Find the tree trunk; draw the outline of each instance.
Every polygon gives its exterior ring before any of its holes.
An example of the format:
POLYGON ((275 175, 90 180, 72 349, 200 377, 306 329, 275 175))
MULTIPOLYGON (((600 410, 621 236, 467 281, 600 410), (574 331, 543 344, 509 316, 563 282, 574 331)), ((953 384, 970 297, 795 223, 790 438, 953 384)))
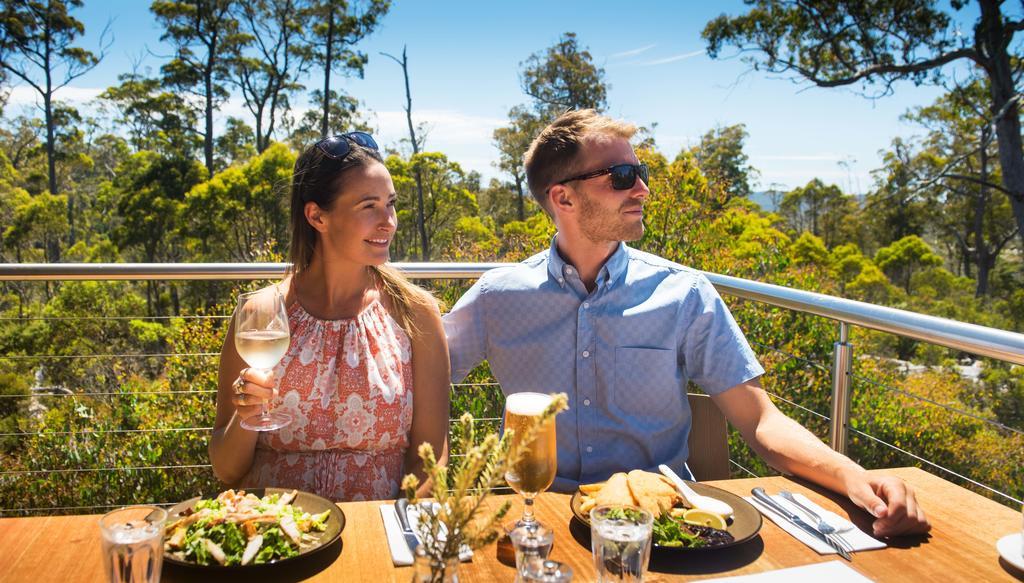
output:
POLYGON ((976 41, 981 45, 979 53, 990 56, 983 63, 990 80, 993 114, 998 116, 995 123, 1003 186, 1008 191, 1012 210, 1017 224, 1019 237, 1024 246, 1024 151, 1022 147, 1020 118, 1017 103, 1011 101, 1016 95, 1013 79, 1013 69, 1007 49, 1008 40, 1003 25, 999 2, 995 0, 980 0, 981 16, 975 35, 976 41))
MULTIPOLYGON (((424 198, 421 169, 417 166, 415 170, 415 177, 417 188, 417 226, 421 243, 421 261, 430 261, 430 247, 425 225, 425 215, 424 198)), ((403 46, 402 60, 398 62, 402 66, 407 100, 405 108, 412 149, 414 156, 419 153, 419 146, 411 114, 411 91, 407 65, 407 49, 403 46)), ((394 57, 390 57, 397 61, 394 57)))
POLYGON ((330 75, 331 77, 334 24, 334 5, 328 2, 328 28, 326 40, 324 74, 323 105, 323 113, 321 125, 321 138, 327 138, 329 129, 330 75))
POLYGON ((517 173, 514 176, 518 193, 517 204, 518 221, 525 221, 524 198, 523 181, 523 177, 517 173))
POLYGON ((264 140, 262 133, 262 124, 263 106, 261 105, 257 107, 255 135, 256 141, 256 149, 258 153, 262 153, 265 149, 264 140))
POLYGON ((981 184, 978 188, 978 193, 975 199, 975 204, 973 221, 974 253, 978 276, 976 282, 976 297, 982 297, 988 294, 988 282, 990 270, 996 258, 990 253, 984 230, 986 208, 989 200, 989 189, 985 184, 989 178, 988 165, 989 161, 987 147, 988 131, 983 129, 982 134, 981 148, 979 154, 981 184))
MULTIPOLYGON (((204 77, 205 89, 205 124, 204 147, 204 158, 209 177, 214 176, 213 120, 213 83, 212 79, 213 73, 211 67, 207 67, 204 77)), ((210 62, 214 59, 211 53, 210 62)))
POLYGON ((180 299, 177 284, 172 283, 170 286, 171 296, 174 316, 180 316, 181 312, 180 305, 180 299))

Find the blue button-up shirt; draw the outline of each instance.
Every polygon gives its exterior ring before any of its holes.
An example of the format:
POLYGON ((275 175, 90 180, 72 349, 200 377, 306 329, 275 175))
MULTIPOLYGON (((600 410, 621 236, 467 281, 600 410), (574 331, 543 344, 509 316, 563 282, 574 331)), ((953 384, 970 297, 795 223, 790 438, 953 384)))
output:
POLYGON ((453 382, 459 382, 486 358, 505 395, 525 391, 568 394, 570 409, 557 416, 558 475, 552 490, 573 491, 578 484, 605 480, 614 472, 638 468, 653 471, 663 462, 685 477, 691 417, 685 388, 691 380, 713 395, 765 373, 711 282, 697 271, 621 244, 600 270, 594 291, 588 292, 574 267, 565 263, 557 251, 555 239, 550 249, 514 266, 498 268, 485 273, 443 319, 451 356, 453 382))

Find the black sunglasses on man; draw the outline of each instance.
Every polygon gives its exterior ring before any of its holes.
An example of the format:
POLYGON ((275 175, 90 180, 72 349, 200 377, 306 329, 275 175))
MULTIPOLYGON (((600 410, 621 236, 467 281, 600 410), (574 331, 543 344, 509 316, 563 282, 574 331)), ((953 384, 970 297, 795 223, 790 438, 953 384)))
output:
POLYGON ((649 171, 646 164, 641 163, 637 165, 633 164, 617 164, 610 167, 579 175, 559 181, 555 184, 562 185, 572 181, 581 180, 585 180, 607 174, 611 174, 612 187, 616 190, 627 190, 632 189, 638 176, 643 181, 645 185, 649 185, 649 171))

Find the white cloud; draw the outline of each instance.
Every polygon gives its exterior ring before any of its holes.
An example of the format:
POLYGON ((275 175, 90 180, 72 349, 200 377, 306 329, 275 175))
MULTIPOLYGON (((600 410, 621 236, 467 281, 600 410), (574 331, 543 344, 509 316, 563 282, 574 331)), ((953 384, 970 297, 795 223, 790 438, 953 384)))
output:
MULTIPOLYGON (((105 89, 99 88, 66 86, 57 90, 54 94, 56 100, 72 104, 83 104, 97 97, 105 89)), ((11 89, 8 104, 13 105, 42 105, 42 99, 39 93, 33 88, 27 85, 18 85, 11 89)))
POLYGON ((788 161, 830 161, 837 162, 847 160, 850 156, 830 153, 823 154, 794 154, 772 155, 766 155, 750 154, 749 157, 753 160, 788 161))
POLYGON ((635 56, 645 52, 656 46, 656 44, 650 44, 645 46, 617 53, 612 54, 608 57, 612 59, 618 58, 622 58, 626 57, 635 56))
POLYGON ((639 66, 653 66, 675 62, 706 54, 705 53, 705 49, 676 55, 659 59, 637 63, 639 66))
MULTIPOLYGON (((427 124, 427 147, 441 149, 446 145, 491 145, 493 130, 506 124, 508 120, 467 114, 452 110, 419 110, 413 112, 413 125, 427 124)), ((409 136, 405 112, 401 110, 374 111, 374 117, 383 143, 397 142, 409 136)))
MULTIPOLYGON (((451 161, 459 163, 466 172, 475 170, 481 174, 485 182, 492 177, 497 177, 498 173, 493 164, 498 158, 498 153, 493 144, 493 131, 507 123, 506 119, 475 115, 447 109, 424 109, 413 111, 413 123, 418 127, 421 123, 426 125, 426 150, 443 152, 451 161)), ((370 112, 370 122, 378 142, 383 146, 399 147, 400 141, 408 139, 408 128, 405 111, 401 110, 379 110, 370 112)), ((407 146, 399 149, 407 150, 407 146)))

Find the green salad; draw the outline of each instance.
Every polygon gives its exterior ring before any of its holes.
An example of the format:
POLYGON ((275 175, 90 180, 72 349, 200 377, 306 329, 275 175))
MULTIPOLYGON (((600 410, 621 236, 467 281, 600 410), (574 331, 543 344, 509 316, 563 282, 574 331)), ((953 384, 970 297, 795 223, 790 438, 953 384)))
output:
POLYGON ((200 499, 194 506, 166 528, 165 552, 180 560, 203 565, 241 565, 269 563, 298 555, 300 551, 318 544, 320 538, 314 534, 325 530, 330 509, 314 516, 295 507, 291 503, 298 491, 268 495, 261 498, 241 491, 227 490, 214 499, 200 499))
MULTIPOLYGON (((660 547, 677 548, 706 548, 724 545, 733 542, 734 538, 726 531, 685 522, 681 516, 674 516, 669 512, 665 512, 653 521, 652 528, 652 539, 655 545, 660 547)), ((605 515, 607 519, 631 521, 638 523, 642 522, 642 513, 636 509, 617 507, 608 510, 605 515)))
POLYGON ((664 513, 652 524, 652 536, 655 544, 662 547, 677 548, 706 548, 724 545, 734 541, 734 537, 727 531, 705 526, 688 523, 678 516, 674 516, 669 513, 664 513))

